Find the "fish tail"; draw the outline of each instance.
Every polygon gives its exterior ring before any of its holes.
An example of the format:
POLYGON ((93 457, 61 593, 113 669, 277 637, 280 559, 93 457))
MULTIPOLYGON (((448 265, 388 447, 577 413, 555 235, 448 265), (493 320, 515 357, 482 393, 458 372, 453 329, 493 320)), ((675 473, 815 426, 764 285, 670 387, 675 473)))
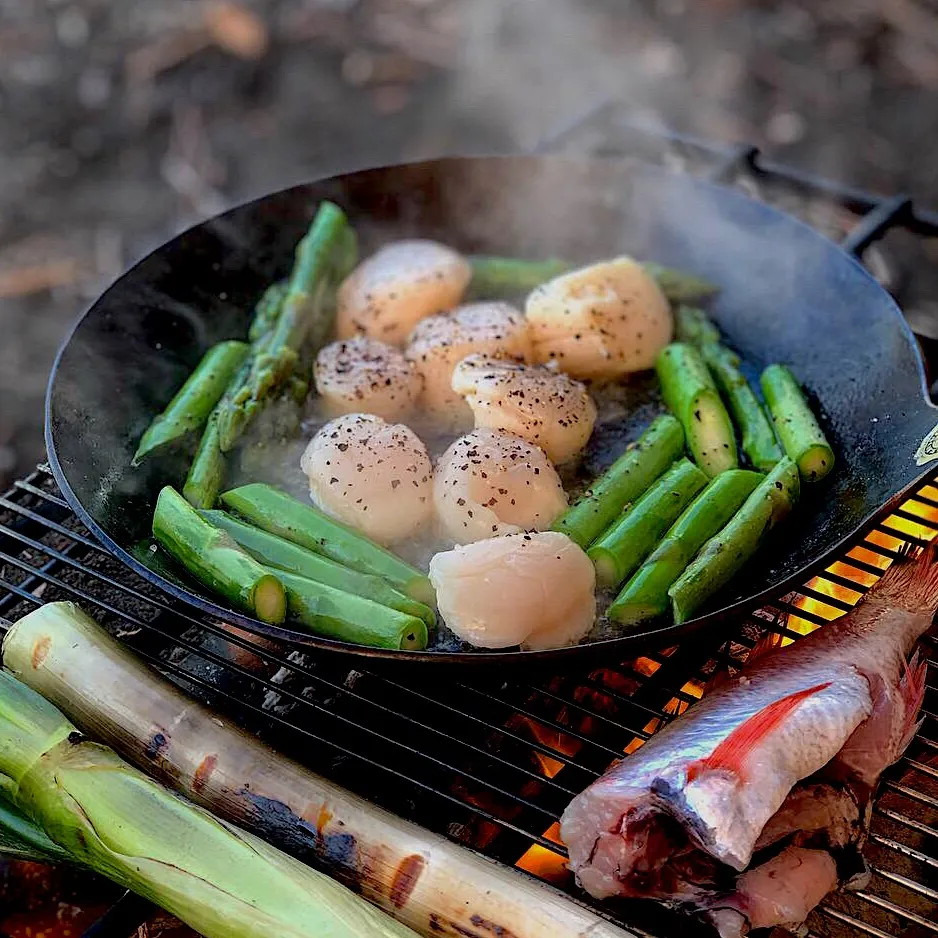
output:
POLYGON ((934 613, 938 608, 938 539, 923 548, 911 547, 905 551, 900 559, 895 560, 872 590, 871 594, 882 603, 916 613, 934 613))

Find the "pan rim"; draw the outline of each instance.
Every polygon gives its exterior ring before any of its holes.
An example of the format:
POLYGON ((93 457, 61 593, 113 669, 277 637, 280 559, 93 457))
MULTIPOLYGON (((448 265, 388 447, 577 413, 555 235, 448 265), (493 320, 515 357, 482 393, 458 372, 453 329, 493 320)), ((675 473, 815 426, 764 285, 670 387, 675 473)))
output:
MULTIPOLYGON (((926 468, 819 557, 765 589, 680 624, 672 623, 659 629, 614 636, 589 642, 549 649, 528 650, 420 651, 375 648, 332 639, 305 631, 267 624, 203 598, 197 593, 173 583, 140 562, 112 538, 84 506, 72 488, 59 459, 52 430, 52 400, 57 374, 63 357, 82 323, 109 290, 167 245, 206 224, 216 222, 255 203, 327 180, 386 170, 454 163, 529 160, 591 164, 637 165, 641 171, 663 176, 688 175, 646 162, 609 157, 520 154, 445 156, 409 162, 380 164, 356 168, 347 173, 318 176, 244 200, 179 231, 136 260, 83 310, 69 329, 56 354, 47 383, 44 407, 44 436, 48 462, 57 486, 74 513, 106 551, 121 561, 136 574, 177 601, 216 619, 256 635, 330 653, 412 665, 445 662, 451 666, 552 664, 575 653, 582 659, 607 656, 611 650, 622 648, 626 656, 653 647, 667 647, 670 641, 694 635, 703 628, 724 626, 747 610, 757 609, 767 601, 801 584, 846 551, 859 533, 890 513, 909 493, 933 474, 933 468, 926 468)), ((692 176, 694 184, 754 206, 799 228, 832 248, 881 294, 913 351, 923 410, 934 411, 938 424, 938 407, 930 400, 924 363, 913 333, 898 304, 856 257, 843 250, 834 241, 793 215, 753 198, 738 189, 709 179, 692 176)))

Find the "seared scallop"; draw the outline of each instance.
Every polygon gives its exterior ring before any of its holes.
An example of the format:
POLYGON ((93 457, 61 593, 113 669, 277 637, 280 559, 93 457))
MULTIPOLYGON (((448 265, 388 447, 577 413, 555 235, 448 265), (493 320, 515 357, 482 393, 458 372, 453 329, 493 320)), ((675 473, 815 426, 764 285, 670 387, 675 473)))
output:
POLYGON ((553 532, 500 536, 436 554, 430 561, 429 576, 436 593, 439 610, 448 627, 465 641, 482 648, 500 648, 518 645, 531 649, 559 647, 576 642, 590 631, 596 615, 595 578, 593 566, 586 554, 564 534, 553 532))
POLYGON ((324 512, 358 530, 379 543, 386 544, 402 540, 415 534, 432 517, 432 466, 424 444, 407 426, 389 424, 379 417, 367 414, 348 414, 325 424, 309 443, 301 459, 301 467, 308 477, 312 501, 324 512))
POLYGON ((423 407, 442 426, 455 429, 472 427, 472 413, 462 397, 452 389, 453 369, 462 358, 474 353, 484 353, 494 357, 526 361, 530 359, 531 348, 527 322, 523 314, 511 305, 501 302, 485 302, 461 306, 447 314, 429 317, 418 324, 411 335, 406 351, 407 357, 414 363, 424 380, 424 391, 421 399, 423 407))
POLYGON ((319 351, 314 366, 314 380, 325 412, 331 415, 359 412, 376 415, 390 421, 402 419, 413 411, 422 389, 422 378, 414 366, 400 350, 379 341, 362 336, 331 343, 319 351))
POLYGON ((450 309, 460 301, 471 277, 471 267, 461 255, 444 245, 428 240, 403 240, 386 245, 357 266, 339 287, 337 297, 337 329, 339 338, 349 338, 359 333, 395 345, 402 345, 418 321, 427 316, 450 309))
POLYGON ((566 508, 566 497, 559 476, 543 451, 517 436, 490 429, 478 429, 456 440, 439 459, 435 471, 433 497, 438 520, 444 533, 456 543, 466 543, 503 534, 546 529, 566 508))
POLYGON ((589 440, 597 415, 595 404, 582 383, 551 369, 476 354, 463 359, 455 368, 452 380, 452 389, 464 397, 473 412, 476 428, 486 427, 505 431, 527 440, 542 449, 555 464, 567 462, 579 453, 589 440))
POLYGON ((673 321, 669 304, 655 281, 640 264, 627 257, 620 257, 576 270, 556 278, 537 288, 528 296, 525 312, 530 326, 536 362, 554 362, 564 372, 582 379, 611 380, 628 373, 652 368, 658 354, 672 339, 673 321))

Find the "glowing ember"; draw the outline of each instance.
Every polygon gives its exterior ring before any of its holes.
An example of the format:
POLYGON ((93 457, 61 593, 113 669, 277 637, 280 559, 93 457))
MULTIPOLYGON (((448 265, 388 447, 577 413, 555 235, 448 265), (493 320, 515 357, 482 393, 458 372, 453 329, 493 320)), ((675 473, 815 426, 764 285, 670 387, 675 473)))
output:
MULTIPOLYGON (((566 861, 562 856, 538 844, 533 844, 517 862, 516 866, 541 878, 556 885, 562 885, 566 883, 570 875, 566 867, 566 861)), ((544 834, 544 838, 560 844, 559 823, 554 823, 544 834)))
POLYGON ((660 667, 660 663, 648 657, 638 657, 633 663, 633 668, 639 673, 645 676, 652 676, 660 667))

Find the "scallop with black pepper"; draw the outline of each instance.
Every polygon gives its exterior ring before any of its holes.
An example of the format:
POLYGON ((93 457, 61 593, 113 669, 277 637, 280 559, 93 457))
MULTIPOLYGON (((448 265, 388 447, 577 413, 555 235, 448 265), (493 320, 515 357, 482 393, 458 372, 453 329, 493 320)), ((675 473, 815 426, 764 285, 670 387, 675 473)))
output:
POLYGON ((454 368, 461 359, 473 353, 484 353, 494 357, 526 361, 530 360, 531 348, 527 322, 520 310, 504 302, 483 302, 461 306, 449 313, 424 319, 413 331, 406 350, 407 357, 414 363, 425 381, 421 404, 440 427, 457 430, 472 427, 472 412, 461 396, 453 390, 451 382, 454 368))
POLYGON ((595 404, 582 383, 549 368, 502 360, 479 354, 466 357, 457 365, 452 378, 452 388, 464 397, 472 410, 476 428, 485 427, 506 431, 537 445, 556 465, 568 462, 580 452, 589 440, 597 415, 595 404))
POLYGON ((544 530, 565 510, 567 501, 559 476, 543 451, 526 441, 505 432, 482 428, 457 439, 439 459, 435 471, 433 494, 437 517, 444 533, 456 543, 464 544, 500 535, 530 530, 544 530))
POLYGON ((602 381, 614 380, 628 373, 652 368, 659 352, 670 342, 673 330, 673 317, 668 302, 655 281, 640 264, 628 257, 621 257, 578 269, 556 278, 536 288, 528 295, 525 311, 531 330, 535 361, 542 363, 551 362, 573 377, 602 381))
POLYGON ((390 424, 379 417, 368 414, 348 414, 325 424, 309 443, 301 459, 301 467, 308 477, 312 501, 327 514, 353 527, 379 543, 390 544, 413 536, 431 518, 433 507, 432 465, 425 446, 412 430, 403 424, 390 424))
POLYGON ((412 363, 408 361, 400 350, 376 340, 360 336, 350 339, 333 342, 321 349, 315 361, 314 378, 324 411, 330 415, 360 412, 376 415, 390 421, 399 420, 406 417, 414 410, 422 388, 422 378, 412 363))
POLYGON ((337 331, 339 339, 361 334, 398 346, 403 344, 417 322, 427 316, 450 309, 459 303, 471 278, 471 267, 460 254, 437 242, 426 240, 403 240, 386 245, 357 266, 339 287, 337 297, 337 331))

